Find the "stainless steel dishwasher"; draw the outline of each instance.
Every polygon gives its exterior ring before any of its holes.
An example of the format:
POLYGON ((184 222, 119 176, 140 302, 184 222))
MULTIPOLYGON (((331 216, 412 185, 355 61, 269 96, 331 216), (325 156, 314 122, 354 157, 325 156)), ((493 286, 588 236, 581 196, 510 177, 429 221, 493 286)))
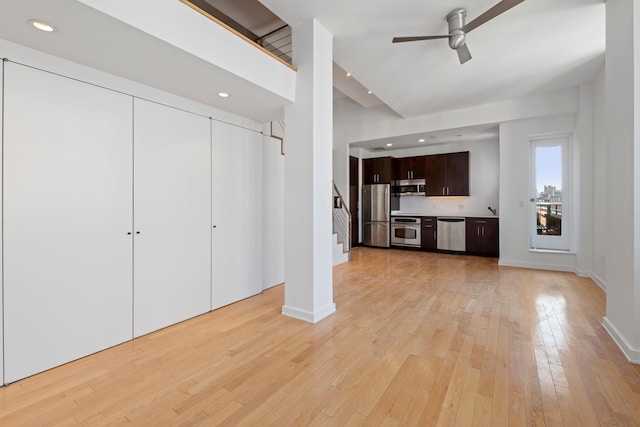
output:
POLYGON ((464 217, 437 217, 437 248, 438 250, 465 252, 466 248, 466 225, 464 217))

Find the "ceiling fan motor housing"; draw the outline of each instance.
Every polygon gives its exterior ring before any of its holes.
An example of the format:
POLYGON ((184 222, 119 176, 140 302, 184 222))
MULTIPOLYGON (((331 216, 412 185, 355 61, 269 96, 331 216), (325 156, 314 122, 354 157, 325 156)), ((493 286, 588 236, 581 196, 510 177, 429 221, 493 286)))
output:
POLYGON ((453 49, 458 49, 461 45, 465 43, 466 36, 464 31, 461 29, 465 26, 466 11, 463 9, 456 9, 447 15, 446 19, 448 23, 449 29, 449 46, 453 49))

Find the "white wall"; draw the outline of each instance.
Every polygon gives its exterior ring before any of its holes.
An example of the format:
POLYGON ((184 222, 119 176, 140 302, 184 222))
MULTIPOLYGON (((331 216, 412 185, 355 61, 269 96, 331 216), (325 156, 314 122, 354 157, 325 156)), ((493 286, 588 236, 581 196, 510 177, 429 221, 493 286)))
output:
POLYGON ((640 219, 638 215, 640 209, 640 78, 638 73, 640 69, 640 35, 637 29, 640 25, 640 1, 608 0, 606 4, 607 36, 605 75, 605 116, 607 155, 607 175, 606 278, 607 291, 606 312, 603 324, 628 356, 640 362, 640 272, 640 219))
POLYGON ((333 134, 333 155, 332 159, 333 165, 333 180, 341 193, 346 203, 349 204, 349 199, 350 195, 349 188, 349 146, 345 142, 348 122, 341 120, 342 111, 345 105, 344 100, 340 100, 337 102, 333 102, 333 115, 334 119, 333 134))
POLYGON ((285 156, 281 155, 281 140, 264 136, 263 165, 264 176, 262 188, 264 201, 263 230, 263 260, 264 276, 263 285, 264 289, 283 283, 285 275, 284 262, 285 204, 284 200, 285 178, 285 156))
POLYGON ((212 24, 210 20, 176 0, 141 0, 133 1, 93 0, 79 0, 82 2, 125 23, 194 55, 206 61, 289 100, 295 100, 295 71, 277 61, 221 26, 212 24))
POLYGON ((127 94, 165 104, 233 124, 261 131, 262 125, 250 119, 178 96, 129 80, 32 49, 4 40, 0 38, 0 57, 7 58, 16 62, 22 63, 90 83, 119 91, 127 94))
POLYGON ((285 107, 286 133, 287 137, 285 171, 286 184, 285 193, 285 219, 287 226, 285 232, 285 304, 282 311, 285 315, 314 323, 334 312, 332 277, 332 168, 333 126, 332 97, 332 35, 314 19, 293 27, 293 58, 298 71, 296 86, 296 102, 285 107))
MULTIPOLYGON (((545 118, 528 119, 500 124, 500 265, 506 265, 568 271, 575 271, 575 254, 533 252, 529 250, 530 222, 530 137, 548 134, 573 133, 575 129, 575 116, 569 115, 545 118)), ((577 142, 574 136, 573 143, 577 142)))
POLYGON ((607 148, 605 122, 605 67, 601 71, 593 81, 593 154, 592 158, 593 172, 592 186, 593 190, 593 220, 592 265, 592 279, 606 290, 606 257, 607 219, 607 148))
POLYGON ((575 223, 573 229, 575 233, 576 265, 576 273, 582 276, 591 277, 593 258, 593 135, 593 84, 589 82, 579 86, 579 108, 576 114, 576 126, 573 144, 574 155, 573 168, 573 179, 574 201, 573 208, 575 212, 573 216, 575 223))

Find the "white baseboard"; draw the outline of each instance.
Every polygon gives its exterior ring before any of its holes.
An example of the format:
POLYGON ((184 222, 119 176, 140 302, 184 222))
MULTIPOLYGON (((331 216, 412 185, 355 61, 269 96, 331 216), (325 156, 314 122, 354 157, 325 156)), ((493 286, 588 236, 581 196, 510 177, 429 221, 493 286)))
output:
POLYGON ((561 271, 566 272, 575 272, 575 267, 572 265, 559 265, 541 264, 507 260, 500 258, 498 264, 501 266, 505 266, 534 269, 545 270, 561 271))
POLYGON ((621 350, 626 357, 629 362, 636 364, 640 364, 640 350, 632 347, 628 342, 609 320, 608 320, 607 316, 603 317, 602 326, 612 338, 621 350))
POLYGON ((590 277, 606 294, 606 284, 603 279, 598 276, 597 274, 591 273, 590 277))
POLYGON ((310 323, 316 323, 332 314, 336 311, 335 303, 330 303, 312 313, 308 311, 284 305, 282 308, 282 313, 283 315, 310 323))
POLYGON ((590 272, 586 272, 578 268, 575 268, 575 271, 574 271, 577 276, 587 278, 591 278, 591 276, 590 272))

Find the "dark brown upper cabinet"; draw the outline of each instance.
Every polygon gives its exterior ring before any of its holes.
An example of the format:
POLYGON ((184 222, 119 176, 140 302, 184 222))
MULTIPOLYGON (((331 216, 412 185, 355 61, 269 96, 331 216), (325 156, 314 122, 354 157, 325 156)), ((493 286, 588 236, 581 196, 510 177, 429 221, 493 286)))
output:
POLYGON ((392 157, 382 157, 380 158, 363 159, 363 179, 364 185, 383 183, 389 184, 393 179, 392 170, 392 157))
POLYGON ((394 179, 398 180, 421 179, 426 178, 426 156, 414 156, 416 157, 398 158, 393 158, 393 165, 394 179))
POLYGON ((469 196, 469 151, 466 152, 451 153, 426 156, 425 166, 426 168, 426 196, 469 196))

